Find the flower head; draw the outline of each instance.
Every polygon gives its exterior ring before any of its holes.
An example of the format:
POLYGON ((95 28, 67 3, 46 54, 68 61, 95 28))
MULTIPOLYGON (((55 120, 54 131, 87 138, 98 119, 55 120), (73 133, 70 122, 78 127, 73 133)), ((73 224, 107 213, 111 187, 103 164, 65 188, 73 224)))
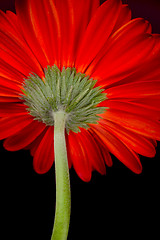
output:
POLYGON ((5 13, 0 12, 0 139, 4 139, 4 146, 7 150, 14 151, 21 149, 29 149, 33 158, 33 165, 36 172, 45 173, 50 169, 55 159, 56 168, 57 200, 55 226, 52 239, 66 239, 69 224, 70 206, 70 200, 69 173, 67 169, 73 166, 80 178, 85 181, 90 181, 93 169, 102 174, 106 174, 106 165, 112 166, 112 161, 110 153, 114 155, 131 170, 136 173, 140 173, 142 168, 139 156, 154 157, 155 153, 156 141, 160 139, 160 70, 159 66, 160 52, 160 36, 152 33, 150 24, 141 18, 131 19, 131 14, 129 8, 119 0, 107 0, 101 6, 99 0, 16 0, 16 14, 9 11, 5 13), (59 216, 63 216, 62 222, 59 216), (59 226, 63 225, 63 229, 59 226))
MULTIPOLYGON (((37 85, 45 82, 45 69, 50 68, 56 65, 59 73, 65 68, 70 68, 69 72, 74 72, 95 80, 97 89, 103 89, 107 99, 95 103, 106 109, 97 120, 99 124, 93 124, 89 117, 85 119, 89 128, 83 130, 83 117, 78 119, 72 119, 77 122, 76 128, 82 130, 76 134, 71 127, 66 136, 69 164, 74 167, 79 176, 86 181, 90 180, 92 170, 96 170, 105 175, 105 164, 111 167, 112 163, 110 152, 134 172, 140 173, 142 169, 138 154, 150 157, 155 155, 156 140, 160 140, 160 126, 159 122, 160 112, 160 72, 159 68, 160 46, 159 35, 152 34, 150 24, 146 21, 139 18, 131 20, 131 15, 127 5, 122 5, 120 0, 109 0, 100 6, 98 0, 77 1, 73 0, 60 1, 56 0, 39 1, 28 0, 22 1, 16 0, 16 14, 9 12, 0 14, 0 100, 1 104, 0 111, 0 138, 5 139, 4 146, 7 150, 15 151, 24 148, 29 148, 33 157, 34 170, 41 174, 48 171, 54 162, 53 137, 53 124, 48 124, 44 121, 42 122, 32 114, 33 109, 28 110, 25 97, 21 97, 23 93, 22 89, 29 78, 36 74, 37 80, 33 83, 37 85)), ((51 94, 46 101, 49 107, 49 101, 58 101, 51 94)), ((79 101, 82 101, 86 94, 84 93, 79 101)), ((32 94, 32 100, 36 101, 35 95, 32 94)), ((88 109, 86 103, 83 113, 88 109)), ((72 88, 77 84, 73 82, 72 88)), ((52 84, 54 89, 54 77, 52 84)), ((68 94, 64 92, 64 98, 68 94)), ((61 82, 64 83, 62 76, 61 82)))

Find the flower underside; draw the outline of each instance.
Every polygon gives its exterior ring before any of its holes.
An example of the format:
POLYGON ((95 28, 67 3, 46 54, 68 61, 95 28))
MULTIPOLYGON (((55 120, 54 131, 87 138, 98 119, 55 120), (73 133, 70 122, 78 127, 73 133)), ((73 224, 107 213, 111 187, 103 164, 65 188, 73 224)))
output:
POLYGON ((82 73, 77 73, 75 68, 65 68, 64 66, 61 72, 58 67, 55 65, 51 67, 49 65, 45 71, 45 77, 43 81, 37 74, 32 74, 24 81, 21 98, 24 100, 24 104, 28 106, 29 113, 33 116, 35 120, 41 121, 48 126, 54 126, 54 114, 59 111, 64 112, 66 117, 65 128, 69 134, 69 130, 76 132, 80 131, 79 127, 80 128, 88 128, 89 124, 93 124, 97 123, 100 117, 98 115, 103 113, 106 108, 97 106, 97 105, 106 99, 106 95, 100 87, 94 87, 97 81, 89 78, 89 77, 82 73))

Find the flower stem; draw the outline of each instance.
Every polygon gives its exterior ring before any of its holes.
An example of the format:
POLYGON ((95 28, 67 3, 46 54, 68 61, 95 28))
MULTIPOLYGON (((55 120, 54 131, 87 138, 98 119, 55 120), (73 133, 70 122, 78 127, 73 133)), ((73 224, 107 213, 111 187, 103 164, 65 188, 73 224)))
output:
POLYGON ((55 113, 54 114, 54 143, 55 161, 56 183, 56 207, 54 225, 53 231, 52 235, 51 240, 66 240, 68 235, 69 225, 70 220, 71 202, 70 184, 69 175, 69 170, 68 163, 66 146, 65 137, 65 124, 66 116, 64 112, 60 111, 59 111, 55 113))

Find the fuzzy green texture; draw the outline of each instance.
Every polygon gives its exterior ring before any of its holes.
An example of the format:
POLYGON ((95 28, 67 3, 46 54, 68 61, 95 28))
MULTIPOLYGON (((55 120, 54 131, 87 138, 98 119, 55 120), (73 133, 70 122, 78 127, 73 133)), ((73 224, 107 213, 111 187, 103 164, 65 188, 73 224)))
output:
POLYGON ((64 66, 61 72, 58 67, 55 65, 51 67, 49 65, 45 71, 45 77, 43 81, 37 74, 32 74, 24 81, 21 98, 24 100, 24 104, 28 106, 28 111, 34 118, 36 120, 44 122, 48 126, 54 126, 54 121, 53 116, 55 112, 62 111, 66 113, 66 120, 65 127, 67 131, 71 130, 74 132, 80 132, 79 128, 89 128, 89 124, 93 124, 97 123, 100 117, 98 115, 103 113, 106 108, 97 106, 98 104, 106 99, 106 95, 100 87, 94 87, 97 81, 89 78, 89 77, 82 73, 77 73, 75 68, 65 68, 64 66))

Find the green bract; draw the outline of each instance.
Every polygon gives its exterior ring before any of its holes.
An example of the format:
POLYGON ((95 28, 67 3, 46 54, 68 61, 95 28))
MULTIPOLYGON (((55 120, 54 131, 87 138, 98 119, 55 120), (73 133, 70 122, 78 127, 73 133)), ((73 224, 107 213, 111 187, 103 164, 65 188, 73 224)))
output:
POLYGON ((91 79, 83 73, 77 73, 75 68, 65 68, 64 66, 61 72, 55 64, 53 67, 48 66, 45 70, 45 77, 43 81, 38 75, 32 74, 24 81, 21 98, 24 100, 24 104, 28 106, 29 113, 33 116, 35 120, 41 121, 47 125, 52 126, 54 125, 54 116, 55 112, 60 111, 64 112, 66 116, 66 122, 65 127, 67 131, 71 130, 74 132, 78 132, 80 128, 87 128, 90 126, 87 124, 92 124, 97 123, 100 117, 97 115, 104 112, 106 108, 97 106, 98 104, 106 99, 106 95, 100 87, 94 87, 96 83, 96 80, 91 79))

